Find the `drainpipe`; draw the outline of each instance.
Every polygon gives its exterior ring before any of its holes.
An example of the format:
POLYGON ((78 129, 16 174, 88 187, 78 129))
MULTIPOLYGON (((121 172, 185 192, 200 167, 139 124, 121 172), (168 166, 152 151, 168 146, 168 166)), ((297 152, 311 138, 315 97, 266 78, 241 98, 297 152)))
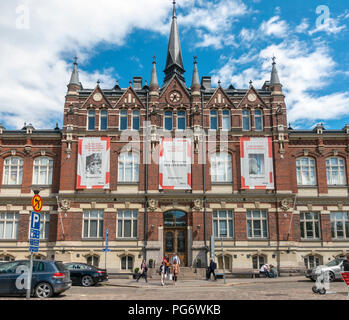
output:
MULTIPOLYGON (((207 222, 206 201, 206 181, 205 177, 206 169, 206 152, 204 155, 206 140, 206 135, 204 134, 204 138, 202 144, 202 156, 204 157, 202 166, 203 184, 203 198, 204 218, 204 238, 205 250, 207 250, 207 229, 206 231, 207 226, 207 222)), ((202 126, 203 134, 204 132, 205 134, 204 127, 204 92, 201 88, 201 100, 202 122, 202 126)), ((206 254, 206 265, 208 264, 207 257, 207 251, 206 254)))
MULTIPOLYGON (((145 180, 145 195, 144 222, 144 258, 146 261, 147 254, 146 249, 148 233, 148 219, 147 215, 148 201, 148 163, 147 165, 148 157, 148 144, 146 149, 145 147, 145 154, 143 158, 143 159, 145 167, 145 172, 144 176, 145 180), (144 160, 145 158, 146 160, 145 162, 144 160)), ((147 89, 146 98, 146 121, 148 121, 149 103, 149 89, 147 89)), ((145 143, 144 140, 144 136, 143 139, 143 144, 145 143)))

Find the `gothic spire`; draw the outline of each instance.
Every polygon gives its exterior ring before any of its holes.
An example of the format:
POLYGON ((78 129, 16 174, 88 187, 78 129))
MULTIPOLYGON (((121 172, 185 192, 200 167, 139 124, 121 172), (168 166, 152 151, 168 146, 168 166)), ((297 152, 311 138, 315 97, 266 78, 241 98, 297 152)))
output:
POLYGON ((198 57, 194 56, 194 67, 193 71, 192 84, 191 86, 192 92, 200 91, 201 86, 200 83, 198 70, 197 65, 197 58, 198 57))
POLYGON ((168 47, 167 56, 166 66, 164 71, 165 73, 165 84, 175 73, 184 83, 184 75, 185 71, 183 65, 182 55, 181 50, 180 41, 177 22, 176 9, 176 1, 173 1, 173 12, 171 28, 168 47))
POLYGON ((74 58, 74 66, 70 80, 69 85, 76 85, 80 86, 81 85, 79 79, 78 65, 77 60, 79 58, 75 57, 74 58))
POLYGON ((272 61, 273 59, 272 68, 270 84, 271 87, 277 84, 281 84, 279 78, 275 60, 276 60, 275 56, 273 56, 272 61))
POLYGON ((156 58, 154 55, 153 60, 153 64, 151 76, 151 79, 149 87, 151 91, 155 91, 159 89, 157 74, 156 65, 156 58))

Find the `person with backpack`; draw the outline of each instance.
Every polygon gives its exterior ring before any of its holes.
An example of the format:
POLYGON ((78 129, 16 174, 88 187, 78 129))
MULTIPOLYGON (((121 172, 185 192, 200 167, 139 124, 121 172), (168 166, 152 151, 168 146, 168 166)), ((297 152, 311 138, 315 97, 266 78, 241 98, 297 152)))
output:
POLYGON ((144 277, 146 283, 147 281, 147 273, 148 269, 146 265, 146 260, 143 260, 142 265, 141 263, 140 273, 138 274, 137 281, 138 282, 141 277, 144 277))
POLYGON ((213 273, 215 282, 217 279, 215 274, 216 264, 213 260, 214 259, 210 258, 210 262, 207 272, 208 270, 207 275, 207 280, 210 280, 211 276, 211 273, 213 273))

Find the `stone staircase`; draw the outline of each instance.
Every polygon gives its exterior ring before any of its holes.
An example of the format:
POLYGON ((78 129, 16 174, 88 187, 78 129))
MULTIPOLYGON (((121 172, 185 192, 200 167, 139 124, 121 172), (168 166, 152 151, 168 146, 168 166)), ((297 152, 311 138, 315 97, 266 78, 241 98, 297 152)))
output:
MULTIPOLYGON (((178 280, 202 280, 206 278, 206 269, 204 268, 180 267, 180 272, 178 276, 178 280)), ((148 278, 152 279, 156 279, 160 281, 160 276, 157 269, 148 268, 148 278)))

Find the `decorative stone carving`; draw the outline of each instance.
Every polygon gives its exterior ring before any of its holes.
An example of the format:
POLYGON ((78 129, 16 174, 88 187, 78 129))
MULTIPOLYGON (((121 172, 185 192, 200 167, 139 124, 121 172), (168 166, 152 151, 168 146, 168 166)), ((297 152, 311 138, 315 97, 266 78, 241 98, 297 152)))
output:
POLYGON ((157 209, 158 205, 158 201, 154 200, 155 199, 150 199, 148 202, 148 207, 149 211, 153 212, 157 209))
POLYGON ((70 208, 71 201, 66 199, 64 199, 60 201, 60 208, 64 211, 68 211, 70 208))
POLYGON ((312 210, 312 204, 307 204, 307 206, 308 210, 312 210))
POLYGON ((260 202, 255 202, 255 206, 258 210, 260 207, 260 202))
POLYGON ((281 209, 284 211, 286 211, 290 209, 290 200, 288 199, 285 199, 281 200, 281 209))
POLYGON ((41 156, 45 156, 46 154, 46 150, 42 149, 40 150, 41 156))
POLYGON ((16 155, 16 150, 14 149, 11 150, 11 155, 14 156, 16 155))
POLYGON ((200 199, 195 199, 193 202, 193 208, 196 210, 201 210, 203 206, 202 200, 200 199))
POLYGON ((130 202, 125 202, 125 208, 128 209, 129 209, 130 205, 130 202))
POLYGON ((29 156, 31 153, 31 148, 32 150, 31 146, 25 146, 24 148, 24 152, 26 156, 29 156))

